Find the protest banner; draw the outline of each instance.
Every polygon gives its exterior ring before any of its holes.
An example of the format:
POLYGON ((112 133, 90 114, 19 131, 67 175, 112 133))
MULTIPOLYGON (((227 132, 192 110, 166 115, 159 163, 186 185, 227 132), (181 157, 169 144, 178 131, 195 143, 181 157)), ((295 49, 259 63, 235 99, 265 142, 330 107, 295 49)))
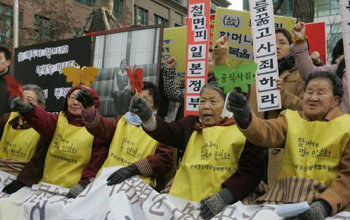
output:
MULTIPOLYGON (((0 192, 0 219, 23 220, 76 220, 80 219, 89 220, 103 219, 108 220, 114 219, 135 220, 143 219, 148 220, 181 220, 188 219, 197 220, 202 219, 199 215, 200 203, 186 200, 166 194, 160 194, 137 177, 130 178, 117 185, 111 186, 107 186, 106 178, 121 167, 109 167, 102 170, 101 175, 88 185, 84 191, 75 199, 69 199, 65 197, 68 189, 57 186, 44 183, 31 187, 25 187, 11 195, 0 192)), ((239 201, 229 206, 212 218, 214 220, 223 220, 246 219, 259 220, 263 219, 276 220, 280 220, 284 218, 277 215, 276 211, 280 205, 269 205, 265 206, 257 205, 245 205, 239 201)), ((11 181, 15 177, 0 171, 0 190, 11 181)), ((345 211, 326 219, 345 219, 350 217, 350 213, 345 211)))
POLYGON ((187 27, 176 27, 174 28, 168 28, 164 29, 163 39, 162 54, 162 63, 163 63, 168 59, 171 57, 175 57, 176 61, 175 78, 175 83, 177 88, 181 88, 184 89, 184 82, 186 66, 186 49, 187 39, 183 36, 187 36, 187 27))
MULTIPOLYGON (((343 38, 344 52, 344 56, 346 67, 347 80, 348 88, 350 84, 350 1, 346 0, 341 0, 339 1, 341 20, 343 38)), ((348 90, 349 94, 348 93, 349 101, 350 103, 350 90, 348 90)))
MULTIPOLYGON (((214 42, 219 38, 223 36, 227 36, 228 40, 229 54, 229 58, 232 63, 234 67, 240 64, 242 60, 253 60, 252 32, 251 25, 250 16, 251 12, 220 8, 216 8, 216 15, 214 31, 214 42)), ((285 28, 291 32, 296 20, 295 18, 279 16, 274 16, 275 20, 275 27, 285 28)))
POLYGON ((249 1, 251 16, 254 56, 254 61, 258 64, 258 68, 256 76, 256 86, 258 109, 259 112, 272 110, 281 108, 281 95, 276 83, 279 76, 278 69, 276 42, 275 28, 273 12, 273 4, 271 0, 251 0, 249 1))
POLYGON ((209 44, 210 28, 209 24, 210 18, 210 0, 189 0, 188 3, 187 28, 187 50, 185 84, 185 98, 184 102, 185 107, 184 114, 185 116, 190 115, 198 115, 198 111, 200 91, 202 87, 206 84, 207 80, 207 69, 209 44))
POLYGON ((90 66, 92 50, 91 45, 91 37, 84 37, 80 38, 77 38, 33 45, 29 46, 21 47, 15 49, 15 62, 14 66, 15 78, 23 84, 35 84, 39 86, 44 90, 46 98, 46 110, 52 112, 56 112, 61 110, 63 101, 66 94, 71 87, 71 83, 67 83, 66 76, 62 74, 62 68, 67 67, 73 67, 76 63, 81 66, 90 66))

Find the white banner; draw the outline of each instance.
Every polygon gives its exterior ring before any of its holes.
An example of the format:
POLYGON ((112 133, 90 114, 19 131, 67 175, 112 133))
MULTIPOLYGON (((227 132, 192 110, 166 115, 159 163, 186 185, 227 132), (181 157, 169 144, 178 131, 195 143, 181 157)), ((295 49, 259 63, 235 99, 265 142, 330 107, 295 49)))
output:
POLYGON ((281 108, 281 96, 276 83, 279 76, 276 46, 276 41, 274 20, 273 5, 272 0, 249 0, 251 19, 251 24, 253 40, 254 60, 258 65, 258 68, 256 76, 256 86, 258 109, 259 112, 272 110, 281 108))
MULTIPOLYGON (((160 194, 155 191, 138 178, 134 177, 114 186, 106 186, 106 179, 111 173, 115 171, 118 167, 104 169, 100 176, 91 184, 75 199, 68 199, 62 194, 66 194, 68 190, 60 187, 46 184, 36 185, 31 188, 27 187, 23 188, 10 196, 1 193, 0 206, 0 219, 13 220, 86 220, 138 220, 142 219, 157 220, 194 220, 201 219, 199 216, 199 203, 188 201, 165 194, 160 194)), ((240 201, 235 204, 228 206, 220 213, 213 218, 213 220, 248 219, 263 220, 284 219, 277 215, 275 211, 277 206, 263 206, 255 205, 245 206, 240 201)), ((0 172, 0 187, 2 188, 12 176, 0 172)), ((343 212, 330 219, 350 219, 349 212, 343 212)))
MULTIPOLYGON (((344 56, 345 61, 347 78, 348 87, 349 89, 350 85, 350 1, 348 0, 340 0, 339 2, 341 19, 342 31, 343 40, 344 48, 344 56)), ((350 102, 350 91, 348 88, 349 98, 349 104, 350 102)))

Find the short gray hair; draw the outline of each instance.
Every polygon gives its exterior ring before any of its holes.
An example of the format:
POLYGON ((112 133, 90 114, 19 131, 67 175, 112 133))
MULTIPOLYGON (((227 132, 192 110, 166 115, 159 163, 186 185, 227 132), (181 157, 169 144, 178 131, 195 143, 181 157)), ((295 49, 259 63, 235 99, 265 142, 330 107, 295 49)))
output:
POLYGON ((44 92, 39 86, 32 84, 27 84, 23 86, 23 91, 26 90, 30 90, 34 92, 36 94, 38 103, 39 103, 42 108, 45 109, 46 105, 46 101, 44 92))
POLYGON ((200 95, 202 95, 202 93, 203 93, 205 89, 211 89, 217 91, 223 99, 225 102, 226 96, 225 92, 224 94, 224 89, 218 85, 219 84, 215 81, 212 81, 210 82, 206 85, 203 87, 202 88, 200 92, 200 95))

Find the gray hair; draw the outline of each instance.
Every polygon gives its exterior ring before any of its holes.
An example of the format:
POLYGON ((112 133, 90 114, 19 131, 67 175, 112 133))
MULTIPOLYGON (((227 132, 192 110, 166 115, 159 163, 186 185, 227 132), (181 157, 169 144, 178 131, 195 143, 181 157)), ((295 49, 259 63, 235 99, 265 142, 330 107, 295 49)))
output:
POLYGON ((202 95, 202 93, 203 93, 205 89, 211 89, 217 91, 223 99, 225 102, 226 96, 225 92, 224 94, 224 90, 221 86, 220 88, 218 84, 216 81, 212 81, 210 82, 206 85, 203 87, 202 88, 200 92, 200 95, 202 95))
POLYGON ((39 86, 32 84, 27 84, 23 86, 23 91, 26 90, 30 90, 34 92, 36 94, 38 103, 39 103, 42 108, 45 109, 46 105, 46 101, 44 92, 39 86))

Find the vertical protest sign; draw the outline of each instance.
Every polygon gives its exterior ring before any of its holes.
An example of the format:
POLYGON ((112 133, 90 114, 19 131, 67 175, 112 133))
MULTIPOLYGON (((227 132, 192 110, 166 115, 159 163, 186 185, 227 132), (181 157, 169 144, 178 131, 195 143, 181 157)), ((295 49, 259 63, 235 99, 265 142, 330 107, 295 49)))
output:
MULTIPOLYGON (((216 13, 214 33, 214 42, 218 39, 223 36, 227 36, 228 41, 229 55, 229 59, 232 64, 236 67, 243 61, 249 60, 253 60, 254 56, 253 54, 252 37, 252 32, 250 18, 251 17, 250 12, 244 11, 235 10, 223 8, 217 8, 216 13)), ((294 26, 296 20, 295 18, 279 16, 274 16, 275 20, 274 23, 275 27, 284 28, 291 31, 294 26)))
POLYGON ((206 84, 207 80, 207 68, 208 56, 209 42, 210 30, 209 26, 210 16, 210 0, 189 0, 188 3, 187 28, 187 56, 186 63, 185 86, 185 108, 184 115, 198 115, 199 100, 201 88, 206 84))
POLYGON ((279 76, 278 71, 278 64, 276 50, 276 41, 274 20, 273 13, 273 5, 272 0, 251 0, 249 1, 251 16, 254 56, 254 61, 258 64, 258 68, 256 76, 256 86, 257 92, 258 112, 267 111, 281 108, 281 95, 279 90, 278 90, 276 82, 279 76))
POLYGON ((56 112, 61 110, 63 101, 66 94, 72 85, 66 81, 66 76, 62 74, 62 67, 73 67, 77 63, 81 66, 90 66, 91 62, 92 47, 91 46, 91 37, 82 37, 78 38, 57 41, 16 48, 15 51, 15 77, 23 84, 35 84, 39 86, 44 90, 46 98, 46 110, 52 112, 56 112))
POLYGON ((315 51, 318 51, 322 60, 324 64, 326 63, 327 51, 325 26, 325 22, 314 22, 316 23, 311 23, 305 24, 305 31, 307 38, 308 36, 309 52, 310 54, 315 51))
MULTIPOLYGON (((345 61, 347 78, 348 82, 347 83, 349 88, 350 82, 350 34, 350 1, 348 0, 341 0, 339 1, 341 20, 343 38, 344 52, 344 57, 345 61)), ((349 96, 349 103, 350 101, 350 94, 348 94, 349 96)), ((350 93, 350 90, 347 91, 350 93)))

